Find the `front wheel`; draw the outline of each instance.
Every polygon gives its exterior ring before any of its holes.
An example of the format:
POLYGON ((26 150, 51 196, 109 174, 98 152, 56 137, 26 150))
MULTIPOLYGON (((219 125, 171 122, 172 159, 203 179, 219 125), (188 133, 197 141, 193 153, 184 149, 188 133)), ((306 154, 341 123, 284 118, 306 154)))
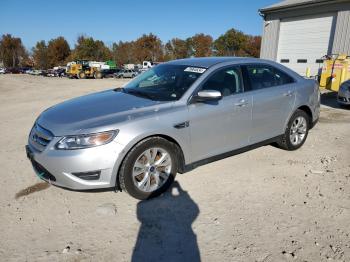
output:
POLYGON ((305 142, 308 135, 308 133, 310 125, 310 117, 303 111, 298 109, 294 113, 290 119, 284 134, 278 144, 281 148, 291 151, 300 148, 305 142))
POLYGON ((142 200, 151 198, 159 195, 167 190, 173 182, 177 172, 178 162, 176 155, 176 145, 160 137, 152 137, 139 142, 127 155, 124 160, 120 169, 119 177, 119 181, 121 188, 135 198, 142 200))
POLYGON ((86 75, 84 71, 80 71, 78 74, 78 78, 81 79, 86 79, 86 75))

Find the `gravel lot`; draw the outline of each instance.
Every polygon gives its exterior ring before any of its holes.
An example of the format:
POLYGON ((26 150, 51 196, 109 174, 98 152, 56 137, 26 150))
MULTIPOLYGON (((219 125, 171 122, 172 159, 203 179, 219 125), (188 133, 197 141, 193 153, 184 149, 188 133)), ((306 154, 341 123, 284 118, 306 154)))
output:
POLYGON ((101 80, 76 80, 17 75, 0 75, 0 127, 2 134, 0 138, 0 176, 0 261, 205 261, 350 261, 350 110, 337 108, 330 95, 325 98, 319 124, 311 131, 305 144, 300 150, 293 152, 284 151, 271 146, 266 146, 198 168, 188 173, 177 176, 177 182, 171 190, 157 199, 140 202, 123 193, 107 192, 74 192, 47 185, 36 177, 25 155, 24 148, 29 130, 39 113, 48 107, 69 98, 122 85, 126 80, 105 79, 101 80))

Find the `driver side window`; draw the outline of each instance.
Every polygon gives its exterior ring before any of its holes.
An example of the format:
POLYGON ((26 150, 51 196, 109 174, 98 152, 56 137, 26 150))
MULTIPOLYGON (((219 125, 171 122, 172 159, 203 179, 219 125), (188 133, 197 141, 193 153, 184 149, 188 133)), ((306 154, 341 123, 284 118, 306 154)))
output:
POLYGON ((208 78, 201 88, 201 90, 213 90, 220 91, 223 97, 243 92, 243 88, 242 77, 240 67, 236 66, 232 67, 227 67, 223 69, 220 69, 208 78))

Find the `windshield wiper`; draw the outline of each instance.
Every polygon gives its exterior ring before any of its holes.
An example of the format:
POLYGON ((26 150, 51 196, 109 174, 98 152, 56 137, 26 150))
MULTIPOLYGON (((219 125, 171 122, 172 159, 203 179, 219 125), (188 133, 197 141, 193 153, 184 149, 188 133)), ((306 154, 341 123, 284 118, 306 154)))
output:
POLYGON ((125 93, 125 88, 121 87, 116 87, 118 88, 112 89, 116 92, 121 92, 125 93))

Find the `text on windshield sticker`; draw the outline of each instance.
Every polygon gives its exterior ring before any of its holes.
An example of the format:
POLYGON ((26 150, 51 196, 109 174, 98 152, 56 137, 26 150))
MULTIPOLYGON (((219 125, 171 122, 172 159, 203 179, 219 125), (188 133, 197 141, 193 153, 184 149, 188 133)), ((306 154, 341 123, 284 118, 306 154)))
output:
POLYGON ((188 72, 199 73, 203 73, 207 70, 205 68, 189 67, 188 67, 183 71, 188 72))

